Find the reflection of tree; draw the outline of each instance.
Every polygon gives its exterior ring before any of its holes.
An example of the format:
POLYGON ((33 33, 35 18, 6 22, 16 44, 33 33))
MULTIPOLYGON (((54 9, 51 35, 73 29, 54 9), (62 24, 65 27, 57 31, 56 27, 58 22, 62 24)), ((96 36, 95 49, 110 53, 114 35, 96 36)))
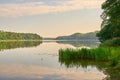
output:
POLYGON ((75 59, 69 59, 59 58, 59 63, 60 61, 61 65, 65 65, 67 68, 72 67, 78 67, 87 68, 89 66, 94 66, 98 68, 96 69, 102 70, 106 68, 107 63, 102 61, 98 63, 98 61, 93 60, 89 60, 75 59))
POLYGON ((61 65, 64 65, 68 68, 75 67, 79 68, 77 67, 87 68, 89 66, 93 66, 97 68, 98 70, 103 71, 106 76, 107 74, 107 77, 102 80, 120 80, 120 67, 119 69, 114 67, 110 67, 110 64, 109 66, 108 62, 99 61, 91 60, 86 60, 78 59, 80 60, 76 59, 69 59, 59 58, 59 61, 61 65))
POLYGON ((104 72, 104 74, 108 75, 107 76, 104 80, 120 80, 120 69, 111 68, 107 68, 104 72))
POLYGON ((29 47, 37 46, 41 44, 41 41, 11 41, 9 42, 0 42, 0 51, 6 49, 20 48, 29 47))
POLYGON ((64 44, 69 44, 74 46, 75 47, 87 46, 88 47, 95 47, 99 45, 98 41, 90 40, 82 40, 80 41, 56 41, 57 43, 64 44))

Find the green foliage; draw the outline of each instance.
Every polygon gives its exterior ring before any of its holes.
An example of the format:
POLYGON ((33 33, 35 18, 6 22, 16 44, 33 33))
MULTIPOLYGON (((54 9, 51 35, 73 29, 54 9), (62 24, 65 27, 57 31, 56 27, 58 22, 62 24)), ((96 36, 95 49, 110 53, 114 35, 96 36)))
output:
POLYGON ((0 40, 41 40, 42 39, 39 35, 31 33, 20 33, 10 32, 0 31, 0 40))
POLYGON ((80 67, 87 68, 89 66, 94 66, 98 69, 103 71, 105 75, 106 74, 107 75, 105 79, 103 80, 119 80, 120 78, 120 62, 119 64, 120 60, 120 47, 97 47, 99 48, 91 49, 84 49, 86 48, 76 50, 72 49, 60 49, 59 52, 59 61, 61 64, 61 65, 65 64, 64 65, 69 68, 70 67, 80 67))
POLYGON ((101 30, 97 35, 102 43, 102 41, 105 41, 110 39, 119 38, 120 36, 120 0, 107 0, 103 3, 102 8, 104 11, 102 15, 101 16, 102 20, 103 19, 102 25, 102 29, 101 30))
POLYGON ((120 78, 120 47, 97 47, 99 48, 89 49, 84 49, 86 48, 80 49, 76 49, 78 50, 72 49, 60 49, 59 52, 59 63, 60 61, 61 65, 65 65, 67 68, 75 67, 79 68, 78 67, 86 68, 90 66, 91 66, 95 67, 101 71, 102 69, 102 72, 107 76, 103 79, 106 80, 119 80, 120 78))
POLYGON ((120 55, 120 48, 116 48, 108 47, 110 48, 106 47, 97 47, 99 48, 92 49, 88 49, 84 48, 75 50, 74 49, 70 49, 68 48, 64 50, 65 49, 60 49, 59 52, 59 58, 72 59, 84 59, 82 60, 86 59, 91 60, 104 61, 108 61, 112 59, 113 57, 117 57, 116 58, 120 55))
POLYGON ((118 38, 114 39, 107 40, 100 44, 100 46, 106 46, 113 47, 114 46, 115 47, 120 46, 120 39, 118 38))
POLYGON ((99 33, 97 33, 97 37, 98 36, 100 41, 103 42, 106 40, 111 39, 113 34, 112 30, 113 30, 109 25, 105 25, 107 26, 103 27, 99 33))
POLYGON ((113 57, 110 62, 110 64, 109 62, 110 66, 116 66, 119 62, 118 57, 113 57))

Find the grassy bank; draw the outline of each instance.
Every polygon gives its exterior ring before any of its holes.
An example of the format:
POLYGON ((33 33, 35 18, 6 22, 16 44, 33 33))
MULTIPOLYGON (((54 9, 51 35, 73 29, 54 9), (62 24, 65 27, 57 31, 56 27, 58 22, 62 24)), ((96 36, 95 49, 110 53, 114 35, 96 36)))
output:
POLYGON ((104 61, 109 61, 110 65, 114 66, 115 65, 117 64, 119 59, 120 53, 120 47, 115 48, 113 47, 97 47, 99 48, 89 49, 84 48, 75 50, 76 49, 68 49, 70 48, 64 49, 60 49, 59 52, 59 58, 64 59, 68 59, 69 60, 73 59, 82 60, 89 60, 104 61))
POLYGON ((59 52, 59 63, 60 61, 61 65, 64 65, 69 68, 74 67, 79 68, 77 67, 88 68, 90 66, 94 67, 95 66, 98 70, 103 71, 104 74, 107 75, 104 79, 105 80, 119 80, 120 78, 120 47, 97 47, 99 48, 89 49, 84 48, 80 49, 68 49, 70 48, 64 49, 60 49, 59 52))

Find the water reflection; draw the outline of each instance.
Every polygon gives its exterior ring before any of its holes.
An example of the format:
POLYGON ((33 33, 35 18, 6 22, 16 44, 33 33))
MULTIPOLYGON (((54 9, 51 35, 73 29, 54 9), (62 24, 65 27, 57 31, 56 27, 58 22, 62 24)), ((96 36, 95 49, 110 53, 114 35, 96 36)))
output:
POLYGON ((100 43, 98 41, 94 40, 83 40, 85 41, 82 40, 80 41, 56 41, 57 43, 62 44, 69 44, 75 47, 80 47, 84 46, 89 47, 95 47, 99 45, 100 43))
POLYGON ((10 49, 19 48, 30 47, 34 47, 39 45, 43 42, 39 41, 9 41, 7 42, 0 42, 0 52, 1 50, 10 49))
POLYGON ((115 69, 115 67, 110 67, 110 66, 107 62, 103 62, 92 60, 84 60, 80 59, 82 60, 74 59, 69 60, 71 59, 69 59, 59 58, 59 61, 61 65, 64 65, 68 68, 74 67, 78 68, 81 67, 87 69, 88 69, 88 72, 89 70, 88 67, 89 69, 89 66, 95 67, 99 70, 103 72, 106 76, 103 80, 120 80, 120 70, 119 69, 115 69))
POLYGON ((116 69, 112 67, 110 67, 106 68, 106 70, 104 72, 105 75, 106 73, 107 77, 103 80, 120 80, 120 69, 116 69))
MULTIPOLYGON (((41 44, 42 44, 42 42, 40 41, 9 41, 7 42, 0 42, 0 51, 2 51, 6 49, 10 49, 19 48, 31 47, 35 47, 41 44)), ((62 44, 66 44, 67 46, 67 44, 71 45, 76 48, 84 46, 89 47, 95 47, 99 45, 100 44, 96 41, 54 41, 56 40, 51 41, 47 40, 49 41, 43 41, 43 43, 55 43, 62 44)))
POLYGON ((76 59, 69 59, 59 58, 59 63, 60 61, 61 65, 64 65, 68 68, 74 67, 79 68, 79 67, 86 68, 89 66, 93 66, 94 68, 94 65, 97 69, 101 70, 104 70, 106 67, 107 63, 105 62, 100 62, 93 60, 86 60, 78 59, 80 60, 76 59))
POLYGON ((1 64, 0 67, 0 80, 79 80, 77 79, 82 80, 101 80, 103 77, 100 76, 105 76, 101 73, 96 71, 97 72, 93 71, 95 72, 90 71, 90 72, 79 71, 71 70, 63 68, 51 68, 43 66, 28 65, 14 64, 1 64))
POLYGON ((61 44, 57 43, 54 41, 51 42, 43 42, 41 45, 41 42, 6 42, 0 43, 0 50, 4 50, 6 51, 0 51, 0 80, 101 80, 106 77, 105 76, 103 73, 106 67, 106 63, 103 63, 99 64, 96 62, 82 61, 81 63, 78 61, 74 61, 68 60, 70 61, 61 60, 57 60, 59 59, 58 54, 58 50, 62 48, 77 48, 73 46, 68 44, 61 44), (64 64, 67 62, 67 66, 66 68, 64 64), (10 50, 6 50, 7 49, 12 49, 10 50), (74 67, 77 66, 77 68, 74 67), (34 47, 35 46, 37 47, 34 47), (60 65, 61 64, 63 65, 60 65), (102 66, 104 67, 101 67, 102 66), (89 71, 86 71, 87 70, 89 71))

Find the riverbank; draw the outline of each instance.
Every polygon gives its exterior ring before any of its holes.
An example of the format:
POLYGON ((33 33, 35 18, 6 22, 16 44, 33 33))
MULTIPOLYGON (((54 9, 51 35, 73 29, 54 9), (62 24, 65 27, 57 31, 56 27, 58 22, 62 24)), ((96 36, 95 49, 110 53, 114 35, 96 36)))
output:
POLYGON ((91 60, 100 61, 104 61, 109 62, 109 65, 114 66, 115 66, 119 63, 120 59, 119 57, 120 55, 120 47, 97 47, 99 48, 87 49, 88 48, 76 49, 78 50, 68 48, 66 49, 60 49, 59 52, 59 58, 71 60, 69 59, 76 59, 80 61, 81 60, 91 60))

